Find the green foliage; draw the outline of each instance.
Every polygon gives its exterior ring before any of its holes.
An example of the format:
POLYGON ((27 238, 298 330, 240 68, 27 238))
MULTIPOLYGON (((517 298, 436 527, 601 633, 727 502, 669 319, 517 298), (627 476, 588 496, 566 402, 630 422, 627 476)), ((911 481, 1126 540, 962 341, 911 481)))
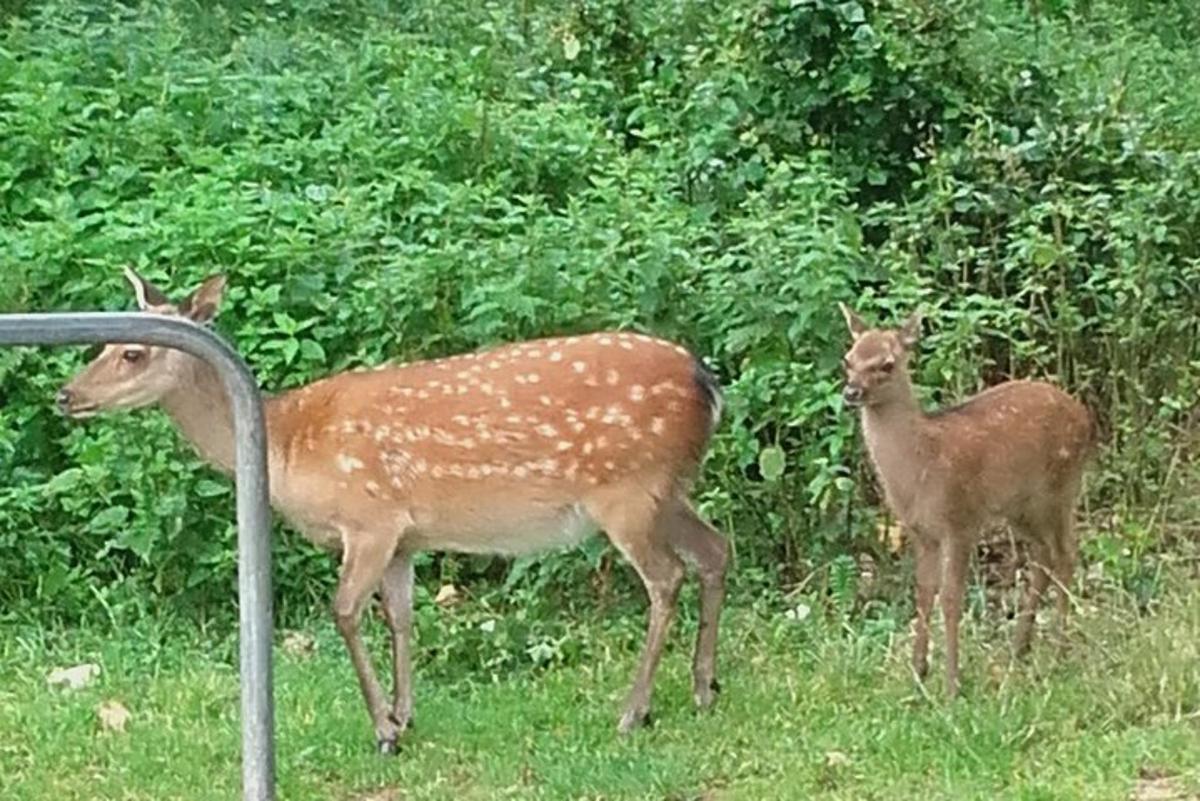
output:
MULTIPOLYGON (((703 510, 733 536, 745 580, 786 581, 832 559, 837 594, 854 592, 844 555, 874 543, 870 490, 852 423, 837 399, 844 332, 834 302, 853 301, 868 318, 893 321, 919 303, 930 321, 918 368, 931 402, 949 400, 1007 376, 1051 376, 1096 408, 1109 443, 1088 502, 1124 515, 1180 494, 1183 430, 1200 388, 1200 149, 1200 55, 1187 2, 1156 4, 1154 16, 1115 0, 1022 4, 990 0, 823 0, 487 2, 108 3, 22 2, 0 19, 0 310, 128 308, 119 266, 128 263, 179 292, 219 269, 232 279, 220 327, 246 355, 268 389, 287 388, 349 366, 436 355, 513 339, 617 325, 678 338, 712 361, 727 390, 727 412, 700 488, 703 510)), ((165 602, 191 615, 228 617, 233 599, 232 495, 153 414, 68 425, 54 415, 50 398, 81 359, 76 352, 1 352, 0 614, 123 619, 165 602)), ((281 610, 288 617, 325 602, 331 571, 327 559, 285 534, 276 547, 281 610)), ((603 549, 516 571, 508 587, 552 603, 612 567, 603 549)), ((433 570, 467 584, 500 579, 508 567, 497 560, 433 560, 433 570)))

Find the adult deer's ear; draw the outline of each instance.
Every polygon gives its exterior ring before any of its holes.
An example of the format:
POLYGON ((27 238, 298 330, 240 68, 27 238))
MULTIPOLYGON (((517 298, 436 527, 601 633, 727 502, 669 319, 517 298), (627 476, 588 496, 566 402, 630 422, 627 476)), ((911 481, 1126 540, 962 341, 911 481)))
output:
POLYGON ((226 283, 225 276, 218 274, 208 278, 180 305, 179 310, 182 315, 200 324, 209 324, 215 317, 219 309, 226 283))
POLYGON ((139 309, 145 311, 153 307, 158 307, 170 305, 170 300, 164 293, 128 266, 124 268, 125 276, 132 286, 139 309))
POLYGON ((851 309, 843 303, 838 302, 838 306, 845 320, 850 333, 854 340, 859 339, 869 328, 862 319, 851 309))

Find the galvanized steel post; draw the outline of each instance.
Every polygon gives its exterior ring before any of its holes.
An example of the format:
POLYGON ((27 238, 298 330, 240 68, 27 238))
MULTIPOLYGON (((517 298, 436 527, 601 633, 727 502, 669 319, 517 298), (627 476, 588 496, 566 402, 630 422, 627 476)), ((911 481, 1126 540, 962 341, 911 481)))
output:
POLYGON ((124 342, 170 347, 185 351, 211 364, 219 372, 231 403, 235 426, 242 729, 243 797, 246 801, 273 801, 275 794, 274 755, 274 709, 272 689, 272 607, 270 525, 265 420, 261 396, 250 368, 226 342, 211 331, 185 319, 139 313, 52 313, 0 315, 0 346, 86 344, 124 342))

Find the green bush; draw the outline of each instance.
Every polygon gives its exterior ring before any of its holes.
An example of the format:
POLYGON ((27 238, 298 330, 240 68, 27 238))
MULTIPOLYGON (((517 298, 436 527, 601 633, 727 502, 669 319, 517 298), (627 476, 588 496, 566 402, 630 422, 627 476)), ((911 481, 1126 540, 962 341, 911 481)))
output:
MULTIPOLYGON (((178 292, 220 269, 232 283, 220 326, 274 391, 350 366, 440 354, 544 334, 628 325, 679 339, 709 358, 727 388, 727 411, 699 490, 704 510, 735 539, 742 580, 781 582, 876 543, 872 493, 852 424, 837 398, 845 335, 834 302, 846 299, 883 322, 922 305, 930 321, 918 368, 930 402, 949 400, 1008 376, 1052 376, 1096 408, 1109 440, 1088 504, 1125 513, 1170 502, 1180 490, 1181 432, 1200 389, 1200 149, 1200 46, 1182 32, 1195 23, 1183 0, 1146 19, 1136 4, 1102 0, 1029 5, 987 0, 822 0, 646 3, 629 0, 390 4, 382 0, 123 4, 51 0, 21 3, 0 20, 0 310, 128 308, 120 267, 127 263, 178 292)), ((161 416, 140 414, 69 426, 52 412, 53 391, 82 361, 76 351, 17 350, 1 352, 0 616, 129 618, 168 603, 191 616, 228 618, 233 598, 232 490, 190 456, 161 416)), ((277 541, 277 579, 283 615, 302 615, 327 598, 332 563, 289 533, 277 541)), ((610 559, 602 550, 519 569, 533 597, 571 595, 610 559)), ((498 559, 433 559, 433 570, 490 591, 508 568, 498 559)))

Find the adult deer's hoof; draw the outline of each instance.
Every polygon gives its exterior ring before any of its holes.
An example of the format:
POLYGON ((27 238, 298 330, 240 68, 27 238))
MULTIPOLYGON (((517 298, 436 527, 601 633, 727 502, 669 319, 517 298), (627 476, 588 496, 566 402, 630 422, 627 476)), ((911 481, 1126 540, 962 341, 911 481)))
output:
POLYGON ((702 683, 695 686, 693 695, 696 706, 702 710, 710 708, 715 702, 721 690, 719 682, 714 678, 706 684, 702 683))
POLYGON ((643 726, 650 727, 653 725, 653 718, 648 708, 633 708, 625 711, 618 722, 618 733, 622 735, 628 735, 636 729, 643 726))

